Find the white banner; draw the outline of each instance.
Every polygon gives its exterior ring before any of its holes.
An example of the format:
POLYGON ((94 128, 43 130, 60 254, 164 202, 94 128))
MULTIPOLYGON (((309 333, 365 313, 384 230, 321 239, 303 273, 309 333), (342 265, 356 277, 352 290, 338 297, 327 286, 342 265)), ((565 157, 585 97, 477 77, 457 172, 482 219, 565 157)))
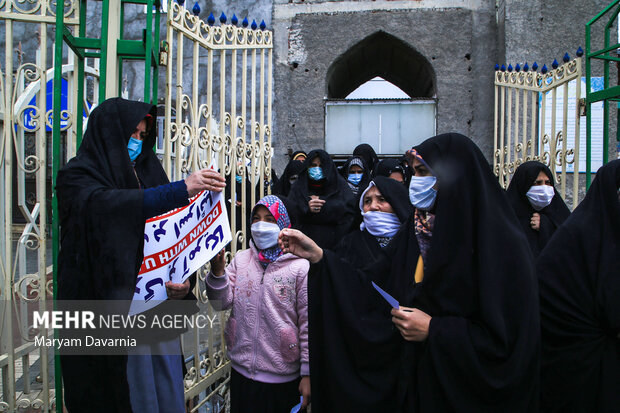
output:
POLYGON ((144 243, 144 258, 138 276, 132 304, 130 310, 130 315, 137 314, 154 307, 167 298, 165 282, 183 283, 188 277, 205 264, 232 240, 230 228, 222 193, 203 191, 190 200, 190 204, 159 216, 148 219, 145 224, 144 243))

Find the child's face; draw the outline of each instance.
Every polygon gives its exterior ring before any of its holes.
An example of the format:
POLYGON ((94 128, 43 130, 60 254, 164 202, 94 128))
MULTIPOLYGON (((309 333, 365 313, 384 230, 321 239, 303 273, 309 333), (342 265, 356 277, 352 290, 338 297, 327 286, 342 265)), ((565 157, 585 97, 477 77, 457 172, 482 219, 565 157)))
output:
POLYGON ((252 224, 261 221, 276 224, 276 220, 267 208, 263 205, 260 205, 255 208, 255 211, 252 217, 252 224))

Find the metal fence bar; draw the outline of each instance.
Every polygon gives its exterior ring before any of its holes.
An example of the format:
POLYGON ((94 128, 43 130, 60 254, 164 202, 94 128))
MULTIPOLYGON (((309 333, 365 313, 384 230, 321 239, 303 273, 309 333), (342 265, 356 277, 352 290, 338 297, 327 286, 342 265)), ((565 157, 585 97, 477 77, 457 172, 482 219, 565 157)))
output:
MULTIPOLYGON (((226 257, 229 261, 239 249, 245 248, 248 228, 245 218, 256 200, 257 176, 262 179, 257 189, 263 190, 262 178, 270 163, 271 151, 272 35, 270 31, 229 25, 213 26, 202 21, 176 2, 172 2, 169 7, 167 25, 167 38, 169 53, 166 77, 166 106, 176 106, 175 121, 171 108, 166 108, 163 163, 167 172, 174 171, 176 180, 197 169, 211 165, 213 161, 227 180, 226 202, 229 207, 231 227, 234 238, 226 257), (240 194, 236 184, 236 175, 242 178, 240 194)), ((230 366, 226 353, 224 330, 227 312, 215 312, 209 305, 203 286, 208 267, 200 269, 196 292, 201 305, 207 305, 207 314, 218 321, 205 331, 192 331, 191 343, 184 351, 194 353, 185 359, 191 364, 185 380, 185 398, 190 400, 197 396, 203 398, 191 407, 195 412, 217 394, 226 396, 230 366)))
POLYGON ((579 179, 580 102, 581 90, 581 59, 577 58, 545 73, 517 71, 496 71, 495 79, 494 130, 494 171, 503 187, 507 187, 516 168, 522 163, 529 160, 537 160, 548 165, 552 171, 554 180, 558 185, 559 192, 565 199, 572 196, 572 208, 577 205, 580 186, 579 179), (575 104, 575 131, 569 136, 569 119, 572 113, 569 109, 571 104, 575 104), (574 84, 576 97, 570 97, 575 102, 569 102, 570 82, 574 84), (558 92, 563 97, 560 105, 558 92), (572 179, 572 185, 567 184, 568 179, 572 179))

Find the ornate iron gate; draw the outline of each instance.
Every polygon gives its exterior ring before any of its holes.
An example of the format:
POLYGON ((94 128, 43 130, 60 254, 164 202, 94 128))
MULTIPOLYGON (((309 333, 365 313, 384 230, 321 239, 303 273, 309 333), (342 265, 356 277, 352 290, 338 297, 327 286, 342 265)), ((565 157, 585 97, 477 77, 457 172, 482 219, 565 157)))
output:
MULTIPOLYGON (((526 63, 523 68, 518 64, 514 67, 496 67, 495 78, 494 135, 494 146, 493 169, 502 186, 506 189, 514 172, 521 163, 531 160, 537 160, 549 166, 562 196, 573 209, 577 204, 581 185, 579 180, 580 138, 580 126, 583 104, 581 97, 581 56, 571 60, 567 53, 561 66, 555 60, 550 71, 545 65, 538 73, 538 66, 535 62, 531 69, 526 63)), ((580 48, 578 56, 583 54, 580 48)))
MULTIPOLYGON (((272 32, 246 19, 241 22, 233 15, 228 25, 224 13, 219 18, 221 25, 216 25, 212 14, 206 23, 175 2, 169 6, 167 25, 167 43, 162 48, 167 55, 165 117, 163 148, 163 165, 171 180, 178 179, 193 171, 213 165, 225 174, 227 181, 226 203, 230 206, 229 211, 233 241, 227 254, 228 261, 247 241, 247 215, 257 199, 269 189, 264 186, 271 174, 272 64, 272 32), (241 182, 241 191, 237 190, 237 179, 241 182)), ((183 337, 183 345, 189 372, 185 378, 186 399, 195 400, 201 394, 206 395, 193 405, 193 412, 208 402, 214 412, 217 405, 228 399, 228 384, 230 367, 223 338, 223 329, 227 317, 225 313, 215 314, 209 305, 210 317, 216 315, 217 321, 206 331, 193 331, 183 337)), ((208 271, 204 269, 199 272, 197 292, 201 305, 208 305, 203 283, 208 271)))
MULTIPOLYGON (((0 31, 4 36, 4 50, 0 70, 0 127, 2 139, 0 146, 0 177, 3 187, 0 199, 2 235, 0 239, 1 256, 0 261, 0 368, 2 380, 0 411, 52 411, 56 404, 56 393, 54 387, 54 351, 35 346, 26 308, 50 308, 52 301, 51 209, 51 158, 52 100, 50 96, 54 88, 62 89, 65 103, 61 115, 61 129, 63 140, 63 156, 66 160, 75 154, 76 118, 78 102, 72 59, 62 65, 62 85, 53 85, 54 74, 53 57, 50 51, 56 19, 56 2, 41 0, 0 0, 0 31)), ((77 29, 80 11, 78 2, 65 0, 62 5, 66 24, 73 29, 77 29)), ((92 78, 98 79, 98 69, 86 68, 92 78)))

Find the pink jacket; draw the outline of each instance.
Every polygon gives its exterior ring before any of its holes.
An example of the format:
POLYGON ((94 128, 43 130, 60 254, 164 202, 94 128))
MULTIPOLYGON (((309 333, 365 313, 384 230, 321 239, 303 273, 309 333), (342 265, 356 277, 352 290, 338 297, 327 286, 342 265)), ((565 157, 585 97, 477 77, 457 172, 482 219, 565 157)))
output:
POLYGON ((308 324, 307 278, 310 262, 287 253, 264 269, 258 261, 258 253, 252 243, 250 248, 237 253, 226 269, 223 277, 215 277, 211 272, 206 279, 207 294, 212 305, 217 311, 233 308, 225 330, 225 335, 228 352, 233 368, 251 380, 269 383, 281 383, 291 381, 302 375, 309 375, 308 324))

